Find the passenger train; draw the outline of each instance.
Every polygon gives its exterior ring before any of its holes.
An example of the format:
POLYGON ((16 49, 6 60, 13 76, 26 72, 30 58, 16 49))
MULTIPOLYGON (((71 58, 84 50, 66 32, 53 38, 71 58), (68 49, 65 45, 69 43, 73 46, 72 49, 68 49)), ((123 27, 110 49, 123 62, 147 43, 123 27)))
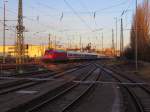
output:
POLYGON ((90 60, 97 59, 98 55, 97 57, 97 54, 91 53, 84 53, 80 52, 68 51, 60 50, 56 50, 50 49, 52 50, 46 50, 44 56, 42 57, 42 61, 47 62, 63 61, 74 60, 90 60))

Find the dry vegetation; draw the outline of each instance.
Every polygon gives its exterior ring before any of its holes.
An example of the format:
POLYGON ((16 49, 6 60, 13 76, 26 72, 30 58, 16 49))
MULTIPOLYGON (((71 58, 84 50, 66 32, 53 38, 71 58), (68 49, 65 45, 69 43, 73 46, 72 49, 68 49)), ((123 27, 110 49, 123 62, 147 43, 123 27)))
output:
POLYGON ((124 54, 127 58, 134 59, 135 45, 136 33, 137 31, 137 35, 138 51, 138 59, 141 60, 150 61, 150 4, 146 1, 145 0, 142 4, 138 5, 138 7, 136 13, 133 17, 133 19, 131 31, 130 44, 126 49, 124 53, 124 54), (136 22, 137 24, 137 30, 136 27, 136 22))

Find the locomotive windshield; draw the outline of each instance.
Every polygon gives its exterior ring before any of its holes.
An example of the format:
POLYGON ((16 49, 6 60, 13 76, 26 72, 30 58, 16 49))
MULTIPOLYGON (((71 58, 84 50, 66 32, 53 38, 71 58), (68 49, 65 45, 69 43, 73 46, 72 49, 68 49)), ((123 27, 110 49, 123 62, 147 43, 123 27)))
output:
POLYGON ((49 55, 52 54, 50 51, 45 51, 45 55, 49 55))

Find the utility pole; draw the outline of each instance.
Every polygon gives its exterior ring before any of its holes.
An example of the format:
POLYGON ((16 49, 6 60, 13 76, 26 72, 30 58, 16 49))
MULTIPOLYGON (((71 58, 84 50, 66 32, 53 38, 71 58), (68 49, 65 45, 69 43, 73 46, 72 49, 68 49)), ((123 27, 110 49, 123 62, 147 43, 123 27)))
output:
POLYGON ((102 33, 102 55, 103 53, 103 31, 102 33))
POLYGON ((50 50, 51 46, 51 34, 49 34, 49 38, 48 47, 50 50))
POLYGON ((124 42, 123 29, 123 19, 121 17, 121 27, 120 40, 120 56, 122 57, 123 56, 124 46, 124 42))
POLYGON ((5 39, 6 41, 5 37, 6 25, 6 4, 5 3, 8 2, 4 0, 4 15, 3 26, 3 64, 5 64, 6 58, 5 60, 6 56, 6 42, 5 39))
POLYGON ((56 34, 55 37, 55 51, 56 49, 56 45, 57 47, 56 43, 57 45, 56 40, 56 34))
POLYGON ((115 55, 115 51, 114 40, 114 29, 112 29, 112 45, 113 57, 115 55))
POLYGON ((138 41, 137 43, 138 39, 138 33, 137 20, 137 0, 136 1, 136 27, 135 31, 136 29, 135 33, 136 32, 135 36, 136 34, 135 43, 135 61, 136 73, 138 70, 138 41))
POLYGON ((67 51, 69 48, 69 38, 67 38, 67 51))
POLYGON ((82 44, 81 46, 82 42, 82 37, 80 35, 80 44, 79 42, 80 46, 80 53, 82 50, 82 44))
POLYGON ((71 43, 71 39, 69 39, 69 46, 70 50, 72 47, 71 43))
POLYGON ((18 7, 18 22, 16 28, 17 32, 17 36, 16 49, 16 63, 20 65, 24 63, 25 50, 24 43, 24 37, 23 33, 25 29, 25 27, 23 25, 23 6, 22 8, 23 5, 22 0, 19 0, 18 7))
POLYGON ((117 52, 118 44, 117 46, 118 42, 117 39, 118 41, 118 20, 116 16, 115 20, 116 18, 116 47, 115 52, 116 50, 116 55, 117 57, 117 52))

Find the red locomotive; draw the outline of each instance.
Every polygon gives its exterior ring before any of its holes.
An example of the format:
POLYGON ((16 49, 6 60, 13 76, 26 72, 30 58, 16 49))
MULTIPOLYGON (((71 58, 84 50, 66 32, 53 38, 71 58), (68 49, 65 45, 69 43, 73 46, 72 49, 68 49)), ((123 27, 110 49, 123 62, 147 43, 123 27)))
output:
POLYGON ((66 52, 62 50, 55 50, 51 49, 53 50, 46 50, 44 56, 42 58, 43 61, 64 61, 68 60, 67 56, 67 52, 66 52))
POLYGON ((75 60, 86 60, 97 59, 98 55, 97 57, 97 54, 89 53, 84 53, 71 51, 57 50, 46 50, 44 56, 43 55, 42 60, 46 62, 50 61, 54 62, 56 61, 60 61, 75 60))

